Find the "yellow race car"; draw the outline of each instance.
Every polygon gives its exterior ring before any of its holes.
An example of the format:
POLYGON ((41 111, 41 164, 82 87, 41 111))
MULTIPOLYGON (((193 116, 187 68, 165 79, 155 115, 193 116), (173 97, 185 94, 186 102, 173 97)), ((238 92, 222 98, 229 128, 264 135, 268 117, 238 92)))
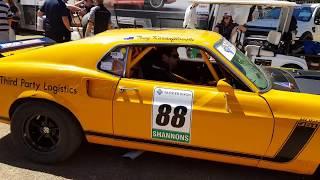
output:
MULTIPOLYGON (((320 162, 320 134, 319 130, 320 112, 320 73, 289 69, 267 68, 263 69, 255 65, 242 53, 217 33, 197 30, 163 30, 127 29, 125 30, 111 30, 94 37, 72 42, 50 46, 19 53, 0 59, 0 121, 11 125, 11 132, 16 148, 29 159, 42 163, 55 163, 66 159, 76 151, 83 140, 93 143, 164 153, 203 159, 313 175, 320 162)), ((0 45, 0 53, 2 48, 10 47, 10 45, 0 45)))

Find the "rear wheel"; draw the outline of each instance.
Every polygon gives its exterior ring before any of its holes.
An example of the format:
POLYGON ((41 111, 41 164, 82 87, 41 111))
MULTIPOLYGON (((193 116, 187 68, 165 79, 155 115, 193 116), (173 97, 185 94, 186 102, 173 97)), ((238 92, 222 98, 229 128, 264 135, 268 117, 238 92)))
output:
POLYGON ((14 145, 19 152, 20 153, 30 160, 42 163, 53 163, 62 161, 69 157, 77 150, 81 143, 83 138, 82 131, 80 127, 71 114, 56 105, 46 102, 28 102, 19 106, 14 112, 12 117, 11 130, 14 145))
POLYGON ((165 0, 149 0, 149 4, 151 8, 155 9, 159 9, 163 7, 165 2, 165 0))

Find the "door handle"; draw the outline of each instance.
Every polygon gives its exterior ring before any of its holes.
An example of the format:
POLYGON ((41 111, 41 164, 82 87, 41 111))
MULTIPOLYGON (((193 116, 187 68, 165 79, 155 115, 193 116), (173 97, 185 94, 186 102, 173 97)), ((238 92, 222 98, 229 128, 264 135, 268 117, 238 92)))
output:
POLYGON ((128 88, 121 86, 119 88, 119 92, 122 93, 126 92, 127 91, 138 91, 138 89, 136 88, 128 88))
POLYGON ((224 94, 225 102, 226 102, 225 106, 227 113, 231 113, 231 110, 228 103, 228 94, 226 93, 224 94))

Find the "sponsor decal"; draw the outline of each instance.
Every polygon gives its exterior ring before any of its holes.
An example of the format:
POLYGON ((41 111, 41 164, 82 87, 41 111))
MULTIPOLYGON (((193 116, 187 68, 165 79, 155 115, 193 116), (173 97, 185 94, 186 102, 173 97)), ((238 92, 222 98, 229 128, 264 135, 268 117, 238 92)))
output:
POLYGON ((135 38, 133 36, 129 36, 129 37, 124 38, 124 40, 133 40, 135 38))
POLYGON ((78 93, 78 91, 77 89, 65 84, 55 84, 48 82, 41 82, 31 81, 24 78, 2 76, 1 76, 0 77, 0 86, 13 86, 23 88, 27 88, 37 90, 35 91, 41 90, 46 91, 50 93, 56 94, 65 93, 70 94, 74 94, 74 95, 78 93))
POLYGON ((193 91, 181 90, 162 88, 155 88, 153 95, 152 122, 152 138, 156 139, 186 143, 190 143, 191 133, 190 131, 191 127, 192 107, 193 101, 193 91))
POLYGON ((226 39, 222 39, 224 40, 216 45, 216 49, 227 59, 230 61, 232 60, 236 53, 236 47, 228 41, 226 39))
POLYGON ((136 37, 140 40, 148 41, 152 40, 157 41, 168 41, 172 42, 179 41, 187 41, 191 42, 195 40, 192 38, 187 38, 175 36, 170 37, 164 36, 160 36, 154 35, 156 36, 138 36, 136 37))

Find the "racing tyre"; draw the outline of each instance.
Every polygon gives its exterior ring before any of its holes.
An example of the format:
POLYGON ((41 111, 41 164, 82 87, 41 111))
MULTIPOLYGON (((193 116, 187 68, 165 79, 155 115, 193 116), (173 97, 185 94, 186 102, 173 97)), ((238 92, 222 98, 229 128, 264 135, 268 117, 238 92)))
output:
POLYGON ((83 139, 82 129, 78 123, 72 115, 56 105, 46 102, 28 102, 19 106, 13 113, 11 125, 11 132, 13 140, 13 143, 19 152, 28 159, 41 163, 54 163, 62 161, 71 156, 79 147, 83 139))
POLYGON ((165 2, 165 0, 149 0, 149 4, 151 8, 155 9, 159 9, 163 7, 165 2))

